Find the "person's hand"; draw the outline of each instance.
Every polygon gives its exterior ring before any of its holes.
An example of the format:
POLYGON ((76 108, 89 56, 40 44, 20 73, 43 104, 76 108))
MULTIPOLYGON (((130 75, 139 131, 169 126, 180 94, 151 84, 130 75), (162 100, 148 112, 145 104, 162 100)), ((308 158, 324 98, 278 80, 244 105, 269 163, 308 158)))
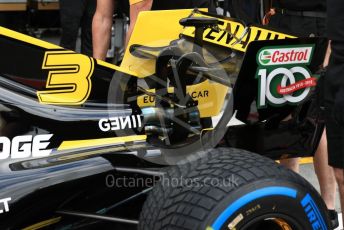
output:
POLYGON ((333 109, 333 117, 334 119, 339 125, 344 126, 344 89, 341 89, 337 94, 335 100, 334 108, 333 109))

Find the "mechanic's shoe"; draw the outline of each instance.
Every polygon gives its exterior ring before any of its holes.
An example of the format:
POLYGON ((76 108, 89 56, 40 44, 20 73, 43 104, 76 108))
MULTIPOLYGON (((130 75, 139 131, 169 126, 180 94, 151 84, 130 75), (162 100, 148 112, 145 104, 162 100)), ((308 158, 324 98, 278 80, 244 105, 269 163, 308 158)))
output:
POLYGON ((331 225, 332 229, 336 229, 339 225, 338 217, 338 213, 334 210, 328 210, 329 218, 330 216, 331 225))

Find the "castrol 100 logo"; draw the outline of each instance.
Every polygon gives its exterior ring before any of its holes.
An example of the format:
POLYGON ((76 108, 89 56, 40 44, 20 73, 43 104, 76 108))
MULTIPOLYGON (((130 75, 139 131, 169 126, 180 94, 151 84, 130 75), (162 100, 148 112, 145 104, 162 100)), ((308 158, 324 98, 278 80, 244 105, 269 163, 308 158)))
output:
POLYGON ((274 106, 281 106, 287 103, 292 104, 297 104, 301 102, 309 95, 311 87, 316 86, 317 79, 311 73, 307 67, 311 61, 314 48, 313 45, 305 45, 301 46, 294 46, 272 47, 263 48, 258 52, 257 59, 258 69, 256 73, 256 77, 258 80, 259 86, 257 104, 258 108, 265 108, 268 104, 274 106))

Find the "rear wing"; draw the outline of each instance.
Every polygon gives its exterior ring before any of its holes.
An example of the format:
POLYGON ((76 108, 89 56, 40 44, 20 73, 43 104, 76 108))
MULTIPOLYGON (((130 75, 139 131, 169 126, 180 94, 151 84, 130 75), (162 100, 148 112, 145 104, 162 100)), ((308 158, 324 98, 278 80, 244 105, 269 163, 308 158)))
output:
MULTIPOLYGON (((195 11, 190 15, 193 17, 213 17, 217 18, 218 22, 217 26, 213 28, 209 28, 204 32, 203 36, 203 40, 206 42, 228 48, 233 49, 237 51, 246 52, 249 44, 254 41, 273 40, 281 40, 289 38, 296 38, 295 36, 283 33, 264 26, 256 25, 246 25, 245 22, 232 18, 215 15, 205 12, 199 11, 195 11)), ((190 27, 188 27, 183 30, 182 35, 188 37, 194 37, 195 29, 190 27)))

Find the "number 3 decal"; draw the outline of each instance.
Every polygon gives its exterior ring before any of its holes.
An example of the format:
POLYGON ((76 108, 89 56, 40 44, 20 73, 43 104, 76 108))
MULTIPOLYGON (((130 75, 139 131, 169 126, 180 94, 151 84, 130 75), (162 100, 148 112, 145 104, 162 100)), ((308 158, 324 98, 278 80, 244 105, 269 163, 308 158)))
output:
POLYGON ((37 95, 40 103, 47 104, 74 105, 79 105, 84 103, 90 95, 92 84, 90 79, 94 70, 94 60, 84 55, 75 53, 71 51, 49 51, 45 53, 42 69, 49 70, 46 86, 47 90, 41 91, 37 91, 37 95))

